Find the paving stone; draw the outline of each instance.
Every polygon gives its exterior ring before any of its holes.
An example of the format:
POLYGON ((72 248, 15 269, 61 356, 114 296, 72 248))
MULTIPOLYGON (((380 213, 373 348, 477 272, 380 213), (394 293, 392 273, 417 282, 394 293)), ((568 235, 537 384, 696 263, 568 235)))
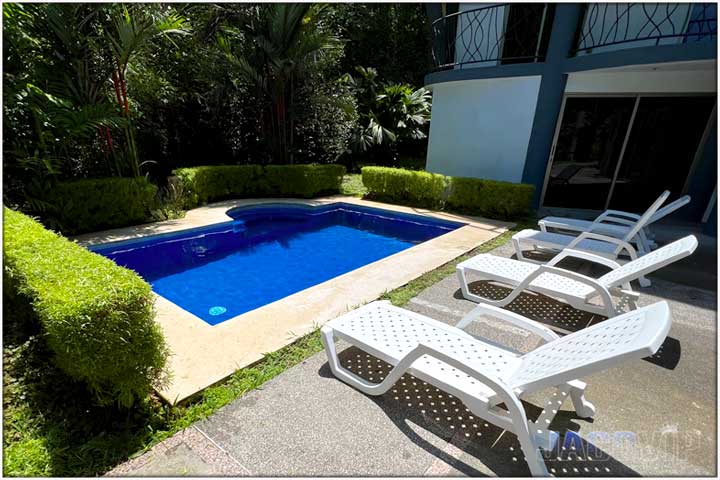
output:
POLYGON ((162 442, 146 453, 119 466, 107 473, 107 476, 188 476, 247 475, 248 471, 239 464, 195 427, 191 427, 162 442))

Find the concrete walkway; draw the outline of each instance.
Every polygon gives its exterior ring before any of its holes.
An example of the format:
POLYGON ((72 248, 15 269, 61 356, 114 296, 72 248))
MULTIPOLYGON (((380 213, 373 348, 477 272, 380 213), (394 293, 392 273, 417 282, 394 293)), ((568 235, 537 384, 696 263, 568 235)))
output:
MULTIPOLYGON (((295 367, 143 455, 113 470, 110 475, 379 476, 529 475, 515 437, 473 416, 454 398, 406 375, 389 393, 371 399, 332 377, 322 352, 295 367)), ((548 469, 556 476, 600 475, 609 476, 716 475, 716 441, 716 292, 678 284, 653 276, 653 286, 642 290, 641 305, 664 299, 671 303, 673 326, 666 342, 657 355, 590 377, 587 397, 598 409, 595 421, 576 418, 568 401, 551 426, 562 434, 565 447, 547 458, 548 469)), ((452 324, 474 306, 462 298, 454 275, 425 290, 406 307, 452 324)), ((511 308, 563 331, 572 331, 602 319, 581 313, 553 301, 520 296, 511 308), (547 320, 560 316, 567 320, 561 322, 547 320)), ((477 325, 475 333, 524 351, 533 348, 539 339, 517 328, 488 321, 477 325)), ((388 366, 355 348, 343 345, 342 362, 364 377, 386 372, 388 366)), ((532 397, 524 404, 530 418, 540 413, 538 399, 532 397)), ((492 253, 511 256, 508 244, 492 253)), ((472 287, 489 291, 490 286, 478 282, 472 287)))

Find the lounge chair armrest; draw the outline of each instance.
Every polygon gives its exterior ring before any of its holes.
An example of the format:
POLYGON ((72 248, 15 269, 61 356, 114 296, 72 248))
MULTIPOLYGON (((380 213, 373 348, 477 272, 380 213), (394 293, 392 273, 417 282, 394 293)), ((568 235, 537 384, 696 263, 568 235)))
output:
POLYGON ((607 210, 604 212, 595 219, 595 221, 599 221, 609 217, 622 217, 633 220, 639 220, 642 216, 634 213, 615 210, 607 210))
MULTIPOLYGON (((490 406, 490 401, 494 405, 504 403, 510 416, 492 415, 493 423, 504 428, 513 430, 516 434, 520 431, 525 430, 529 434, 527 429, 529 425, 525 411, 520 399, 521 391, 514 389, 489 372, 480 371, 468 365, 464 359, 460 359, 427 345, 421 343, 400 360, 392 371, 388 374, 383 382, 394 375, 395 371, 402 372, 406 371, 418 357, 426 355, 446 363, 492 389, 496 393, 484 403, 486 408, 490 406)), ((477 401, 476 397, 460 398, 473 411, 473 403, 477 401)))
POLYGON ((394 370, 405 371, 411 366, 413 362, 422 356, 426 355, 441 361, 477 380, 492 389, 501 400, 499 403, 504 402, 508 408, 514 407, 523 420, 521 425, 526 425, 527 421, 524 410, 519 398, 519 392, 517 392, 494 375, 487 372, 482 372, 468 365, 464 359, 457 358, 445 352, 440 351, 431 346, 420 343, 404 357, 399 361, 394 370))
POLYGON ((598 226, 604 225, 619 226, 626 226, 631 227, 635 225, 637 221, 619 217, 609 216, 602 217, 604 218, 594 220, 591 226, 589 231, 591 231, 598 226))
POLYGON ((637 251, 631 244, 624 240, 609 236, 591 232, 583 232, 569 243, 566 248, 572 249, 582 242, 583 240, 590 239, 601 241, 617 245, 616 253, 620 253, 623 249, 627 251, 630 257, 633 259, 637 258, 637 251))
POLYGON ((577 281, 578 282, 590 286, 601 299, 604 307, 607 313, 608 317, 612 317, 616 314, 609 290, 593 278, 576 272, 545 264, 541 266, 531 274, 526 277, 518 286, 515 290, 524 290, 538 277, 545 273, 550 273, 577 281))
POLYGON ((617 262, 608 258, 589 252, 569 248, 565 248, 557 255, 550 260, 546 265, 551 266, 555 266, 561 261, 566 258, 576 258, 588 261, 606 266, 612 269, 619 268, 621 265, 617 262))
POLYGON ((494 306, 481 303, 459 321, 456 325, 457 328, 464 329, 471 323, 477 320, 477 317, 484 315, 505 321, 523 329, 531 332, 541 337, 547 342, 560 338, 555 332, 540 323, 513 312, 494 306))

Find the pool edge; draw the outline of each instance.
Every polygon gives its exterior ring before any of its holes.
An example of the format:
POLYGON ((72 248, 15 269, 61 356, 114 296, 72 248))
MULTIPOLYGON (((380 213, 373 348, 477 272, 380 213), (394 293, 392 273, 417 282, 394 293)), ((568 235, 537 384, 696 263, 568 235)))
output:
POLYGON ((173 378, 170 384, 157 392, 170 404, 178 403, 263 358, 264 354, 282 348, 342 313, 374 300, 386 292, 399 287, 429 271, 441 266, 504 232, 515 224, 364 200, 353 197, 334 196, 311 200, 295 199, 247 199, 216 203, 189 211, 185 222, 175 221, 165 229, 163 225, 153 224, 95 233, 83 237, 96 239, 92 242, 77 239, 81 243, 105 243, 101 240, 117 242, 142 237, 155 233, 168 233, 211 225, 229 221, 225 213, 232 207, 274 203, 300 203, 318 205, 341 202, 407 214, 425 216, 467 224, 455 230, 300 291, 259 308, 212 326, 163 297, 156 295, 156 319, 161 325, 172 354, 168 362, 173 378))

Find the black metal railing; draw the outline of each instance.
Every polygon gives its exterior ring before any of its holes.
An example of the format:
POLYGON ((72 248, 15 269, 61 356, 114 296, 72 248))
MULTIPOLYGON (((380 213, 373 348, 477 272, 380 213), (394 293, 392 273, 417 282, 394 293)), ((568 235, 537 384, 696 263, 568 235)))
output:
POLYGON ((461 68, 465 66, 474 66, 518 63, 539 62, 544 60, 553 19, 554 11, 554 4, 496 4, 455 13, 438 19, 432 23, 433 41, 433 57, 436 69, 461 68))
POLYGON ((662 43, 685 43, 703 41, 715 41, 717 24, 717 5, 708 3, 627 3, 621 4, 593 3, 584 5, 584 12, 580 20, 577 37, 573 54, 591 53, 599 48, 634 43, 621 48, 628 48, 639 46, 658 45, 662 43), (670 41, 677 38, 677 42, 670 41))

